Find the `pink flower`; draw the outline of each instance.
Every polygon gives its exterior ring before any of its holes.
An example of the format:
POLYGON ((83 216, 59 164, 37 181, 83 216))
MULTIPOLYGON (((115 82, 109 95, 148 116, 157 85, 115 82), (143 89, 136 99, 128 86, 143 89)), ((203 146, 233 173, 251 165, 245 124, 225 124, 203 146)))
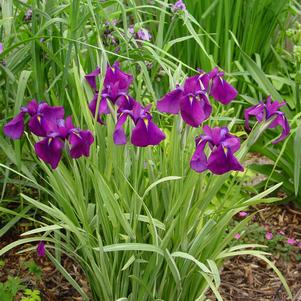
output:
POLYGON ((288 238, 287 241, 288 244, 291 245, 295 245, 296 244, 296 240, 293 238, 288 238))
POLYGON ((281 235, 285 235, 285 234, 283 230, 280 230, 279 233, 281 235))
POLYGON ((272 232, 266 232, 265 237, 267 240, 272 240, 273 239, 273 235, 272 232))
POLYGON ((242 237, 241 236, 240 233, 236 233, 234 236, 235 239, 238 240, 242 237))
POLYGON ((239 213, 239 217, 244 217, 248 216, 248 213, 243 211, 240 211, 239 213))

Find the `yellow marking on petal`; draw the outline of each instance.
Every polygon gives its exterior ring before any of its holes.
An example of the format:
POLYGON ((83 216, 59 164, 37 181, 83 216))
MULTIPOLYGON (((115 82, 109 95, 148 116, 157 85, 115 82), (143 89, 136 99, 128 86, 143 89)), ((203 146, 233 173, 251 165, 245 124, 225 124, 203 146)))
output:
POLYGON ((145 118, 143 119, 146 126, 147 127, 148 127, 149 121, 147 118, 145 118))
POLYGON ((114 74, 115 72, 115 68, 113 66, 111 69, 114 74))
POLYGON ((40 124, 41 122, 41 116, 37 116, 37 119, 40 124))
POLYGON ((191 96, 189 96, 189 100, 192 106, 193 97, 191 96))
POLYGON ((52 143, 53 138, 52 137, 48 139, 48 145, 50 145, 51 141, 52 143))

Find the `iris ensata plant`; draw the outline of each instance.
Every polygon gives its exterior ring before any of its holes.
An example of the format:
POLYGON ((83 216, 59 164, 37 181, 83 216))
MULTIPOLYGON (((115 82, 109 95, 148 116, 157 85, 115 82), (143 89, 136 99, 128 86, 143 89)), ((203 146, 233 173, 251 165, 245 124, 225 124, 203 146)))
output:
MULTIPOLYGON (((99 68, 84 77, 83 70, 80 75, 75 67, 73 74, 81 106, 89 113, 77 116, 95 128, 97 146, 91 148, 90 157, 74 162, 63 160, 58 167, 58 172, 51 172, 41 164, 45 171, 45 182, 50 186, 46 188, 39 185, 40 180, 30 183, 50 198, 49 203, 21 194, 22 199, 42 212, 43 220, 36 221, 41 227, 22 234, 27 237, 11 244, 0 250, 0 256, 17 245, 30 242, 40 243, 41 255, 47 249, 45 253, 63 273, 85 300, 127 300, 131 301, 168 300, 188 301, 205 300, 207 290, 211 289, 218 301, 223 300, 218 290, 221 281, 218 272, 226 258, 238 255, 253 255, 265 260, 280 275, 276 267, 264 256, 268 254, 257 249, 258 245, 242 245, 231 247, 231 240, 239 239, 253 214, 244 217, 232 230, 229 226, 233 218, 249 206, 270 200, 265 198, 282 184, 278 184, 251 198, 240 195, 241 178, 236 171, 243 171, 241 161, 266 127, 265 120, 254 128, 243 143, 223 123, 213 127, 204 124, 213 112, 209 97, 226 105, 237 96, 237 91, 223 78, 223 74, 216 69, 208 73, 201 72, 173 91, 176 97, 170 97, 170 93, 160 101, 164 111, 175 114, 173 122, 164 128, 165 135, 153 121, 150 105, 139 102, 129 94, 134 76, 125 73, 116 62, 102 75, 99 68), (91 298, 60 264, 61 252, 78 262, 88 279, 92 296, 91 298), (98 88, 98 77, 104 80, 102 88, 98 88), (82 84, 80 77, 88 81, 89 86, 82 84), (131 133, 131 143, 126 143, 128 133, 131 133), (93 99, 84 95, 91 95, 91 87, 94 93, 93 99), (159 143, 165 138, 165 143, 159 143)), ((52 118, 56 119, 55 131, 47 132, 46 140, 53 133, 62 142, 66 136, 70 144, 81 141, 79 133, 75 134, 71 120, 63 120, 61 108, 43 109, 43 105, 33 124, 53 124, 52 118), (59 118, 49 117, 47 110, 55 111, 59 118)), ((4 130, 12 136, 19 137, 23 131, 23 117, 34 118, 29 113, 24 111, 15 121, 19 129, 16 135, 8 124, 4 130)), ((282 281, 289 294, 288 285, 282 277, 282 281)))
POLYGON ((57 167, 62 157, 63 150, 66 140, 69 144, 69 152, 71 157, 75 159, 85 156, 88 157, 90 152, 90 147, 94 140, 92 133, 90 131, 77 128, 73 125, 71 115, 64 119, 65 112, 63 106, 51 106, 44 102, 39 103, 34 99, 24 107, 21 107, 20 112, 9 122, 3 127, 4 134, 14 140, 20 139, 23 136, 25 128, 25 118, 29 115, 28 128, 31 133, 43 139, 35 143, 35 152, 40 159, 49 164, 54 169, 57 167))

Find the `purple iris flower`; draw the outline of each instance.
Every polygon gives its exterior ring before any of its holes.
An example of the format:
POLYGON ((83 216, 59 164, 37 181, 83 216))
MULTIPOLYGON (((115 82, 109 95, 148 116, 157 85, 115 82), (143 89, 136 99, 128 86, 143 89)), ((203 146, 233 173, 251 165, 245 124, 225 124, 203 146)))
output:
MULTIPOLYGON (((118 61, 113 64, 113 67, 108 66, 107 68, 102 91, 100 99, 99 109, 97 113, 97 122, 103 123, 102 118, 101 120, 102 115, 110 113, 108 105, 106 100, 110 100, 114 104, 118 103, 121 96, 127 95, 129 87, 133 80, 133 76, 124 72, 120 69, 120 65, 118 61)), ((89 105, 91 113, 95 116, 96 112, 98 93, 96 82, 96 78, 100 73, 100 69, 98 68, 84 77, 95 92, 95 94, 92 100, 89 105)))
POLYGON ((28 114, 30 115, 30 119, 28 124, 31 132, 38 136, 43 137, 47 136, 47 133, 53 130, 53 126, 56 126, 56 120, 64 118, 64 108, 57 106, 50 106, 46 103, 41 101, 40 105, 36 100, 33 100, 28 103, 26 107, 21 107, 20 113, 13 119, 4 126, 3 130, 6 136, 7 136, 14 140, 21 138, 24 132, 24 123, 25 115, 28 114))
POLYGON ((15 140, 21 138, 24 132, 24 120, 26 113, 31 117, 28 123, 30 131, 34 134, 44 138, 35 144, 35 151, 39 158, 50 165, 54 170, 58 165, 61 159, 66 139, 70 145, 70 156, 75 159, 76 159, 82 156, 89 156, 91 144, 94 142, 94 138, 91 132, 82 130, 73 126, 71 115, 64 119, 64 107, 49 106, 46 102, 39 103, 35 100, 33 100, 28 103, 26 107, 21 107, 21 112, 12 120, 5 125, 3 130, 4 130, 5 135, 15 140))
POLYGON ((3 43, 0 43, 0 55, 4 50, 3 43))
POLYGON ((131 139, 131 143, 136 146, 141 147, 145 147, 149 145, 158 145, 161 141, 165 139, 165 135, 152 120, 152 117, 149 111, 150 111, 151 104, 143 108, 139 103, 129 96, 123 97, 118 110, 118 119, 116 124, 114 133, 113 138, 115 144, 126 144, 126 135, 122 126, 123 126, 129 116, 131 118, 135 125, 132 131, 131 139))
POLYGON ((46 250, 45 247, 45 243, 42 241, 40 241, 37 248, 37 253, 39 257, 44 257, 45 255, 46 250))
POLYGON ((165 95, 162 99, 157 102, 157 107, 160 112, 164 112, 172 114, 177 114, 180 112, 183 119, 186 123, 194 127, 198 127, 201 123, 208 119, 212 111, 212 107, 208 99, 205 88, 203 84, 201 79, 202 75, 199 75, 187 78, 184 84, 184 88, 179 86, 174 90, 165 95))
POLYGON ((245 119, 245 127, 250 131, 249 120, 250 116, 255 116, 258 122, 262 122, 264 120, 269 120, 274 119, 269 126, 269 128, 274 128, 278 126, 282 127, 282 132, 279 138, 271 142, 275 144, 285 139, 289 135, 290 131, 290 127, 288 122, 283 112, 279 111, 279 108, 287 104, 285 101, 281 102, 276 101, 272 102, 271 96, 268 96, 266 103, 262 101, 258 104, 246 109, 244 113, 245 119))
POLYGON ((105 77, 104 82, 104 87, 102 93, 103 96, 109 98, 113 104, 115 104, 120 96, 125 95, 127 95, 129 87, 131 84, 133 80, 133 76, 124 72, 120 70, 120 64, 117 60, 113 65, 112 68, 108 66, 105 77))
POLYGON ((90 152, 90 145, 94 142, 94 138, 91 132, 82 130, 78 128, 75 128, 72 122, 71 115, 65 119, 67 120, 62 119, 58 120, 56 124, 56 129, 48 134, 49 135, 39 142, 35 144, 35 150, 39 158, 45 162, 51 165, 52 169, 55 169, 58 165, 61 159, 63 150, 65 143, 67 139, 71 147, 70 148, 70 156, 75 159, 84 156, 88 157, 90 152))
POLYGON ((186 11, 186 7, 185 3, 181 0, 177 1, 174 5, 173 3, 171 10, 172 9, 173 12, 180 11, 186 11))
POLYGON ((70 134, 69 137, 69 142, 71 146, 70 152, 70 156, 75 159, 80 158, 78 157, 84 156, 88 157, 90 153, 90 147, 93 142, 94 142, 94 138, 91 132, 87 130, 75 129, 73 129, 70 134))
POLYGON ((203 122, 208 119, 212 111, 212 107, 208 99, 208 95, 212 96, 212 97, 223 104, 227 104, 233 100, 237 95, 237 91, 226 81, 222 78, 224 74, 218 71, 217 67, 208 73, 201 70, 199 74, 188 78, 186 80, 183 88, 179 86, 174 90, 170 92, 158 101, 157 106, 159 111, 177 115, 180 112, 183 119, 186 123, 194 127, 198 127, 203 122))
POLYGON ((196 149, 190 162, 191 168, 200 173, 206 170, 210 170, 214 174, 220 175, 230 171, 242 171, 245 169, 243 167, 235 157, 234 153, 238 151, 240 147, 240 142, 239 138, 229 133, 229 131, 226 127, 218 128, 220 127, 210 128, 208 125, 203 127, 204 134, 196 138, 196 149), (205 148, 208 144, 211 153, 208 156, 206 155, 205 148))

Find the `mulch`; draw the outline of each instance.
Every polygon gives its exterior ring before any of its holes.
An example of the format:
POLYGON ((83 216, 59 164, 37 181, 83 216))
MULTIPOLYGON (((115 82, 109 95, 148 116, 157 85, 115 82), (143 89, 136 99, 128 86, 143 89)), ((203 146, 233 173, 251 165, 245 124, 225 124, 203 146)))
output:
MULTIPOLYGON (((0 282, 5 282, 9 277, 17 277, 22 280, 22 284, 27 288, 33 290, 39 290, 42 301, 69 301, 73 300, 78 301, 84 300, 55 267, 47 257, 38 257, 37 252, 33 251, 25 252, 18 254, 19 251, 33 246, 29 244, 14 248, 0 258, 4 261, 4 266, 0 268, 0 282), (27 264, 33 260, 42 272, 40 278, 28 270, 27 264)), ((84 275, 77 264, 73 263, 68 257, 62 257, 62 265, 87 293, 89 292, 88 284, 84 275)), ((18 239, 20 237, 14 228, 14 232, 11 232, 3 237, 0 243, 0 248, 18 239)), ((20 301, 23 295, 21 290, 14 301, 20 301)))
MULTIPOLYGON (((289 299, 279 279, 272 269, 263 261, 252 256, 239 256, 226 262, 221 275, 221 286, 219 290, 225 301, 285 301, 289 299)), ((277 206, 261 206, 257 207, 259 211, 256 215, 253 221, 264 227, 268 232, 272 232, 276 236, 280 231, 283 235, 283 241, 279 242, 284 248, 287 243, 287 238, 293 238, 301 242, 301 212, 290 206, 281 205, 277 206)), ((289 246, 287 254, 282 254, 274 250, 266 250, 273 254, 268 258, 274 263, 284 276, 291 290, 294 297, 293 301, 301 301, 301 248, 297 246, 289 246)), ((244 242, 249 242, 247 232, 244 242)), ((210 296, 209 300, 216 300, 210 296)))
MULTIPOLYGON (((225 301, 284 301, 289 300, 287 295, 280 281, 277 276, 273 271, 265 262, 250 256, 241 256, 232 259, 225 263, 221 276, 222 283, 220 288, 220 292, 225 301)), ((53 265, 46 257, 40 258, 35 251, 18 254, 19 250, 30 246, 28 245, 13 249, 0 259, 4 261, 4 266, 0 268, 0 282, 6 281, 8 276, 17 277, 23 280, 23 284, 28 288, 37 289, 41 292, 41 298, 45 301, 60 301, 83 300, 74 289, 55 268, 53 265), (40 279, 28 271, 23 263, 33 260, 42 270, 42 275, 40 279)), ((301 212, 290 206, 278 205, 272 206, 260 206, 251 210, 258 211, 253 221, 270 232, 277 233, 282 232, 285 237, 289 237, 301 241, 301 212)), ((268 250, 274 254, 270 258, 284 275, 292 291, 294 297, 294 301, 301 301, 301 247, 295 246, 289 248, 289 252, 284 256, 276 250, 268 250)), ((87 282, 84 275, 76 264, 72 262, 69 258, 63 257, 63 265, 66 269, 83 288, 87 292, 89 291, 87 282)), ((19 235, 16 228, 14 231, 3 237, 0 243, 0 248, 17 239, 19 235)), ((244 236, 244 242, 248 242, 248 232, 244 236)), ((216 300, 209 292, 208 300, 216 300)), ((15 300, 21 300, 22 295, 20 292, 15 300)), ((279 243, 286 244, 285 238, 279 243)))

